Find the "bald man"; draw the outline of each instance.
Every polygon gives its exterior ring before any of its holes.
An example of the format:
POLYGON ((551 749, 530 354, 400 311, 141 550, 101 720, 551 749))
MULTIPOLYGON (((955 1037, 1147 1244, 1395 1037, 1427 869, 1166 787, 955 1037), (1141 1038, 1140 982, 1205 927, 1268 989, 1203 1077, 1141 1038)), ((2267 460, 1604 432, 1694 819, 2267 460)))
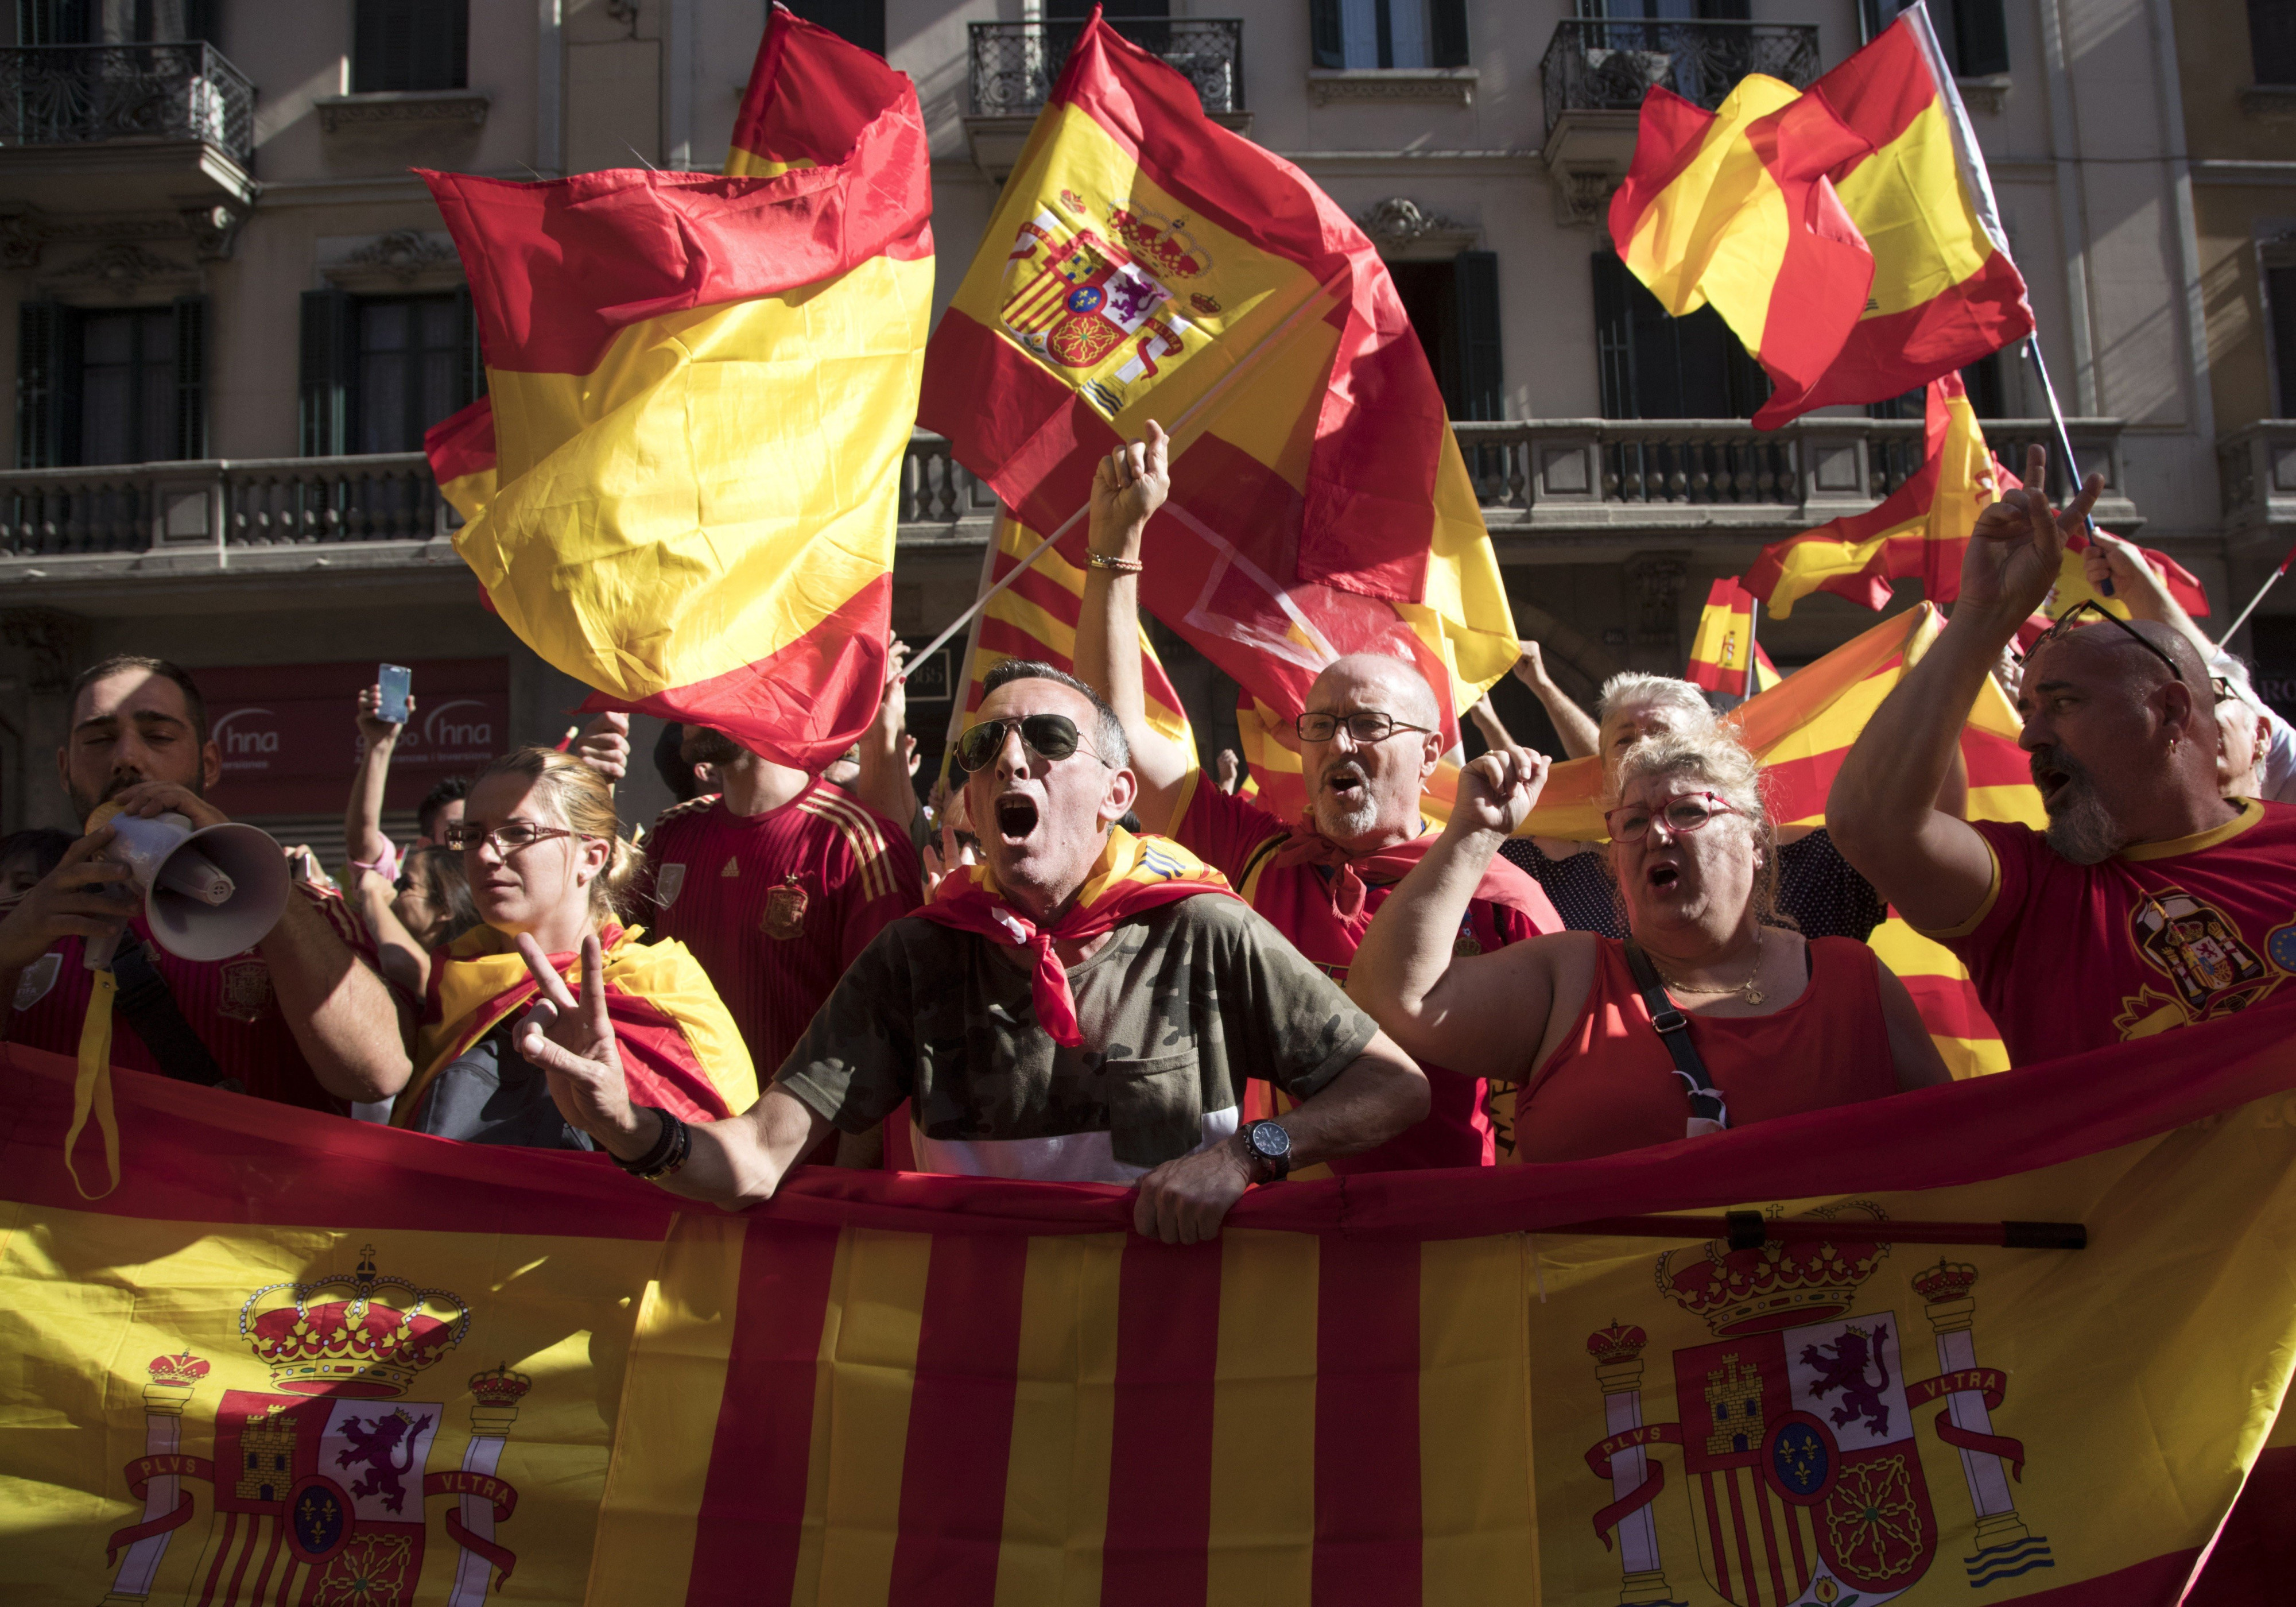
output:
MULTIPOLYGON (((1963 958, 2016 1064, 2048 1059, 2239 1011, 2272 993, 2296 962, 2296 808, 2219 795, 2215 697, 2207 668, 2185 635, 2158 621, 2118 622, 2094 611, 2070 614, 2027 654, 2018 699, 2024 747, 2048 817, 2044 833, 2013 823, 1967 823, 1931 808, 1984 675, 2056 579, 2066 537, 2080 528, 2101 485, 2095 476, 2061 515, 2038 488, 2013 491, 1981 514, 1966 549, 1959 596, 1948 627, 1875 713, 1848 756, 1831 791, 1826 824, 1841 852, 1910 922, 1963 958)), ((2029 450, 2024 485, 2041 487, 2046 462, 2039 447, 2029 450)))
MULTIPOLYGON (((1117 709, 1131 746, 1138 791, 1134 810, 1150 831, 1167 832, 1229 878, 1248 902, 1310 960, 1342 984, 1374 911, 1435 840, 1423 814, 1423 792, 1443 752, 1441 707, 1418 670, 1398 659, 1365 654, 1339 658, 1311 685, 1298 732, 1309 814, 1290 822, 1201 780, 1183 752, 1148 726, 1137 651, 1138 567, 1144 529, 1169 491, 1166 434, 1151 421, 1145 440, 1119 448, 1101 463, 1093 494, 1087 562, 1074 668, 1117 709)), ((1512 1143, 1491 1083, 1470 1073, 1428 1064, 1430 1113, 1414 1127, 1373 1150, 1331 1161, 1334 1172, 1494 1164, 1512 1158, 1512 1143)), ((1456 939, 1457 953, 1477 954, 1563 926, 1536 881, 1506 861, 1494 860, 1456 939)))

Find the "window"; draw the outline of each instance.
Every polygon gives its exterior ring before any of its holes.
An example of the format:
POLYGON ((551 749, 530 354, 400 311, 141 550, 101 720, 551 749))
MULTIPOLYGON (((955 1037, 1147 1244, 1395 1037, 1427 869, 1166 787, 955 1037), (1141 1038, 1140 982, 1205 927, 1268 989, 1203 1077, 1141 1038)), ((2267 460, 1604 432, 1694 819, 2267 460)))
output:
MULTIPOLYGON (((2011 417, 2007 405, 2007 373, 2002 362, 2005 353, 1997 352, 1963 368, 1959 373, 1974 414, 1980 421, 2011 417)), ((1925 387, 1917 387, 1892 398, 1867 405, 1868 416, 1877 419, 1917 419, 1926 417, 1925 387)))
POLYGON ((303 305, 301 449, 307 456, 420 451, 425 430, 485 392, 484 368, 477 348, 475 324, 466 291, 422 295, 359 297, 330 289, 305 293, 303 305))
POLYGON ((1593 257, 1601 406, 1608 418, 1749 418, 1772 390, 1767 378, 1712 307, 1703 307, 1684 317, 1673 318, 1612 251, 1602 251, 1593 257))
POLYGON ((2247 0, 2254 79, 2258 85, 2296 85, 2296 0, 2247 0))
POLYGON ((1393 262, 1386 265, 1441 390, 1447 415, 1454 419, 1496 420, 1504 417, 1504 386, 1499 335, 1496 256, 1488 251, 1468 251, 1450 260, 1393 262))
POLYGON ((467 86, 468 0, 355 0, 355 33, 352 62, 352 90, 357 93, 454 89, 467 86))
POLYGON ((1465 67, 1469 63, 1464 0, 1310 0, 1310 24, 1314 64, 1324 69, 1390 70, 1465 67))
MULTIPOLYGON (((794 15, 825 28, 847 41, 882 55, 886 49, 885 0, 785 0, 794 15)), ((1111 6, 1110 15, 1120 14, 1120 6, 1111 6)))
POLYGON ((101 0, 18 0, 18 42, 26 45, 217 41, 213 0, 129 0, 107 5, 101 0))
MULTIPOLYGON (((1930 6, 1929 16, 1944 56, 1958 77, 1973 78, 2006 73, 2010 69, 2006 25, 2003 0, 1946 0, 1930 6)), ((1861 20, 1868 41, 1912 5, 1914 0, 1860 0, 1861 20)))
POLYGON ((2267 260, 2262 270, 2267 341, 2273 366, 2275 417, 2296 417, 2296 262, 2272 263, 2267 260))
POLYGON ((20 310, 18 462, 22 468, 170 461, 202 457, 206 450, 204 381, 205 299, 189 296, 165 307, 94 310, 45 303, 25 303, 20 310))

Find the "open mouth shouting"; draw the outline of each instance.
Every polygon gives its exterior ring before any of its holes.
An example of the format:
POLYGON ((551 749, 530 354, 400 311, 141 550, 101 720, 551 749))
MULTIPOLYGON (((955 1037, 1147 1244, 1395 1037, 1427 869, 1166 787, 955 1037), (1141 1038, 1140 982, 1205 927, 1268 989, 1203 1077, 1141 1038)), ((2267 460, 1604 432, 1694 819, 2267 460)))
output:
POLYGON ((2040 791, 2045 811, 2054 815, 2069 797, 2081 772, 2075 763, 2057 754, 2054 748, 2036 750, 2030 759, 2029 766, 2034 783, 2040 791))
POLYGON ((992 809, 995 830, 997 839, 1008 847, 1018 847, 1026 843, 1037 831, 1041 820, 1040 808, 1037 799, 1024 793, 1009 791, 995 799, 992 809))
POLYGON ((1661 894, 1671 894, 1682 889, 1683 880, 1680 865, 1669 858, 1659 858, 1646 864, 1644 873, 1644 885, 1651 890, 1661 894))
POLYGON ((1331 795, 1345 808, 1353 809, 1367 799, 1367 778, 1359 764, 1353 760, 1341 760, 1326 771, 1322 783, 1323 789, 1331 795))

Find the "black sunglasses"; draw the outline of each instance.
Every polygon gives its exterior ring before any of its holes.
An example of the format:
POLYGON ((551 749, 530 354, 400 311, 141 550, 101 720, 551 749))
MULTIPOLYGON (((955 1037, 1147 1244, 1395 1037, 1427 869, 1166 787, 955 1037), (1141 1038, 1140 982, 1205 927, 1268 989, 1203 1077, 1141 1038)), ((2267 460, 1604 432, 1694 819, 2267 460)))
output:
POLYGON ((1055 714, 1037 714, 1016 719, 987 720, 964 731, 958 739, 953 758, 956 768, 969 775, 988 767, 1002 750, 1010 733, 1017 727, 1026 745, 1046 760, 1062 760, 1081 750, 1098 759, 1102 757, 1082 743, 1078 727, 1070 718, 1055 714))
MULTIPOLYGON (((2173 657, 2124 620, 2094 599, 2084 599, 2070 608, 2035 640, 2023 657, 2027 661, 2047 643, 2077 628, 2076 622, 2083 613, 2092 613, 2098 619, 2114 625, 2164 665, 2181 685, 2186 682, 2173 657)), ((2233 695, 2229 682, 2222 676, 2211 676, 2209 682, 2215 700, 2219 701, 2233 695)))

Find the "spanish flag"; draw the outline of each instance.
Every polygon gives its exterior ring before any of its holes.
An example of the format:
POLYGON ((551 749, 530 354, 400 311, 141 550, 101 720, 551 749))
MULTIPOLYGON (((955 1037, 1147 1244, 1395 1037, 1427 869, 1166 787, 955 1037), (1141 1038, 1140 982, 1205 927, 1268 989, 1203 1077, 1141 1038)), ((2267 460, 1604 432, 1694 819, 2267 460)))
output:
POLYGON ((1804 98, 1824 105, 1866 147, 1831 171, 1835 193, 1872 253, 1873 274, 1863 312, 1824 372, 1798 385, 1781 384, 1753 421, 1766 429, 1825 405, 1880 401, 1953 373, 2032 332, 2034 324, 2024 283, 2011 258, 1984 160, 1925 10, 1918 4, 1906 10, 1874 41, 1813 84, 1804 98))
POLYGON ((1293 166, 1207 119, 1188 80, 1095 19, 1084 28, 928 352, 922 415, 1029 529, 1066 534, 1062 550, 1081 563, 1091 479, 1100 456, 1156 419, 1174 433, 1173 494, 1146 531, 1142 594, 1149 608, 1272 709, 1294 714, 1320 668, 1344 652, 1374 650, 1414 661, 1443 699, 1447 729, 1519 652, 1497 565, 1438 388, 1383 265, 1360 229, 1293 166))
POLYGON ((424 448, 442 495, 466 524, 476 520, 494 496, 497 480, 497 464, 491 397, 481 397, 424 432, 424 448))
POLYGON ((1755 638, 1756 598, 1738 578, 1726 578, 1713 581, 1693 641, 1685 678, 1702 689, 1738 700, 1778 684, 1783 678, 1755 638))
MULTIPOLYGON (((1291 1183, 1246 1193, 1212 1242, 1170 1248, 1131 1231, 1131 1192, 1101 1185, 798 1168, 770 1205, 736 1215, 690 1206, 589 1156, 441 1142, 125 1072, 119 1090, 127 1178, 97 1206, 77 1198, 59 1152, 70 1107, 68 1060, 0 1046, 0 1543, 27 1602, 540 1603, 985 1607, 1004 1602, 1455 1607, 1593 1601, 2175 1603, 2201 1567, 2243 1487, 2285 1474, 2264 1455, 2296 1353, 2284 1248, 2296 1230, 2292 1010, 2275 1001, 2235 1016, 2061 1062, 1584 1162, 1291 1183)), ((2223 1579, 2240 1600, 2272 1601, 2285 1578, 2257 1566, 2223 1579)))
POLYGON ((1920 470, 1875 507, 1862 514, 1846 516, 1767 546, 1746 577, 1746 586, 1783 619, 1800 598, 1816 590, 1828 591, 1878 611, 1890 602, 1892 579, 1920 578, 1926 596, 1940 603, 1956 598, 1964 550, 1978 515, 2000 495, 2005 475, 1989 451, 1960 377, 1954 374, 1929 381, 1925 406, 1925 458, 1920 470))
POLYGON ((502 617, 541 658, 597 689, 594 703, 718 727, 775 761, 810 770, 842 751, 873 717, 882 685, 898 495, 930 311, 931 278, 927 139, 912 86, 877 57, 776 9, 766 45, 777 78, 750 94, 762 113, 742 126, 753 156, 783 160, 777 177, 621 170, 528 184, 466 176, 424 175, 464 258, 487 359, 500 483, 455 542, 502 617))
POLYGON ((1867 148, 1826 106, 1776 79, 1757 74, 1745 77, 1712 113, 1663 88, 1652 88, 1643 101, 1633 163, 1610 206, 1608 229, 1620 258, 1670 314, 1679 316, 1710 304, 1781 390, 1809 385, 1833 363, 1866 304, 1874 261, 1825 176, 1867 148))
MULTIPOLYGON (((1036 660, 1072 673, 1076 629, 1081 608, 1084 572, 1055 549, 1048 550, 984 607, 970 651, 963 709, 968 717, 979 709, 984 696, 982 682, 990 670, 1008 660, 1036 660)), ((1184 707, 1150 641, 1144 621, 1138 631, 1147 720, 1150 728, 1178 748, 1191 770, 1199 765, 1195 737, 1184 707)), ((1013 572, 1042 543, 1042 536, 1008 517, 999 517, 987 584, 993 585, 1013 572)))

